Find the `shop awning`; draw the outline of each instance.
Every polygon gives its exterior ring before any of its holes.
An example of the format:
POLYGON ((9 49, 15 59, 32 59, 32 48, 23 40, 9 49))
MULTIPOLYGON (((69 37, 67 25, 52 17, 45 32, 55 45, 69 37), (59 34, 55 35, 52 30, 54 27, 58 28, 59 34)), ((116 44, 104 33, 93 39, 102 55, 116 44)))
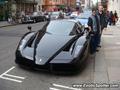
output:
POLYGON ((65 8, 65 5, 58 5, 58 8, 63 9, 65 8))
POLYGON ((34 4, 39 3, 35 0, 36 1, 32 0, 17 0, 16 3, 36 3, 34 4))

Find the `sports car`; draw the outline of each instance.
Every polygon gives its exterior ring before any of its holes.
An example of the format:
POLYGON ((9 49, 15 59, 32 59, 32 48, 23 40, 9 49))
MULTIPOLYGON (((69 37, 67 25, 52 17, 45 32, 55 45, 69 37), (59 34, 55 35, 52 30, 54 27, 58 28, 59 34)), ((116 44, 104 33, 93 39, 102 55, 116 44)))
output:
POLYGON ((69 20, 69 19, 67 20, 54 20, 47 23, 42 29, 37 31, 38 32, 29 32, 24 35, 20 41, 15 54, 16 57, 15 62, 20 65, 24 65, 25 66, 39 69, 46 70, 53 72, 66 71, 70 72, 75 70, 79 70, 81 65, 83 61, 85 61, 88 55, 89 51, 89 44, 90 40, 88 36, 89 35, 88 33, 84 33, 84 28, 78 21, 74 20, 69 20))
POLYGON ((85 11, 82 13, 79 14, 81 15, 76 15, 75 17, 75 15, 69 18, 71 18, 77 20, 81 22, 81 24, 85 26, 85 29, 89 30, 88 29, 88 24, 87 26, 88 22, 88 18, 91 16, 92 12, 93 11, 87 10, 89 11, 85 11))

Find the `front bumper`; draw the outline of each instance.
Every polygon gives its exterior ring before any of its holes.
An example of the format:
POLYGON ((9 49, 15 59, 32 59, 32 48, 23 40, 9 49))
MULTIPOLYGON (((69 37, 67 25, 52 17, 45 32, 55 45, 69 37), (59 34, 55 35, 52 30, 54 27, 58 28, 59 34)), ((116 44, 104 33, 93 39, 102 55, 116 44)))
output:
POLYGON ((42 70, 53 72, 73 72, 78 71, 78 65, 74 63, 47 63, 44 65, 39 65, 34 62, 36 61, 30 60, 21 56, 19 52, 19 55, 17 52, 15 62, 20 65, 22 65, 28 67, 37 69, 42 70))
POLYGON ((22 23, 33 23, 35 21, 31 20, 23 20, 22 23))
POLYGON ((33 23, 35 21, 33 19, 26 17, 27 18, 22 18, 21 22, 22 20, 22 23, 33 23))

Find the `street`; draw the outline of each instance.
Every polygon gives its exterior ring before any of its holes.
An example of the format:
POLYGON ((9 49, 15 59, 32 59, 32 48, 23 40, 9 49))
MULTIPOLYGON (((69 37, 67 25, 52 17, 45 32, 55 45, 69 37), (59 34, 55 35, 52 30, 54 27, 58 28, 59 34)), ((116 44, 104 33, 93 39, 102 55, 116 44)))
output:
MULTIPOLYGON (((96 53, 96 55, 90 55, 86 63, 86 67, 79 73, 75 75, 58 75, 52 74, 48 72, 39 71, 35 70, 31 70, 19 67, 19 66, 15 64, 14 59, 15 61, 15 51, 18 44, 18 43, 23 35, 28 31, 27 27, 29 24, 20 24, 22 25, 11 26, 0 28, 0 90, 120 90, 119 82, 120 80, 120 76, 119 78, 120 72, 120 61, 119 57, 120 53, 120 29, 119 31, 120 26, 114 26, 108 27, 106 31, 103 32, 102 41, 102 47, 99 52, 96 53), (106 84, 113 83, 113 81, 115 85, 110 88, 109 87, 103 88, 82 88, 80 87, 77 89, 73 87, 75 84, 78 85, 85 83, 108 83, 106 84)), ((39 22, 41 23, 30 24, 32 26, 32 30, 36 31, 40 29, 46 23, 44 22, 39 22)))

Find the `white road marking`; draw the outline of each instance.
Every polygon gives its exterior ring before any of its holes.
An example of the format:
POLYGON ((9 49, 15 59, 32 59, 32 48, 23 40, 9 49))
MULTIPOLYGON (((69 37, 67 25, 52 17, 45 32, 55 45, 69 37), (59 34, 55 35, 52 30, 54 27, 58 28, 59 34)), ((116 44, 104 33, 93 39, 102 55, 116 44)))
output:
POLYGON ((66 86, 55 84, 53 84, 53 86, 66 89, 73 90, 83 90, 79 88, 79 89, 66 86))
POLYGON ((6 77, 0 77, 1 78, 7 80, 16 82, 21 83, 22 81, 10 78, 6 77))
POLYGON ((25 79, 25 77, 22 77, 14 75, 8 74, 9 72, 15 68, 15 66, 13 66, 13 67, 6 71, 2 74, 0 76, 1 79, 3 79, 16 82, 21 83, 22 83, 22 81, 18 79, 25 79), (15 78, 16 78, 16 79, 15 80, 15 78))
POLYGON ((5 74, 5 76, 13 77, 14 78, 25 79, 25 77, 16 76, 16 75, 5 74))
POLYGON ((62 90, 60 89, 54 88, 50 87, 49 90, 62 90))
POLYGON ((15 68, 15 66, 14 66, 2 74, 0 76, 1 77, 15 68))

